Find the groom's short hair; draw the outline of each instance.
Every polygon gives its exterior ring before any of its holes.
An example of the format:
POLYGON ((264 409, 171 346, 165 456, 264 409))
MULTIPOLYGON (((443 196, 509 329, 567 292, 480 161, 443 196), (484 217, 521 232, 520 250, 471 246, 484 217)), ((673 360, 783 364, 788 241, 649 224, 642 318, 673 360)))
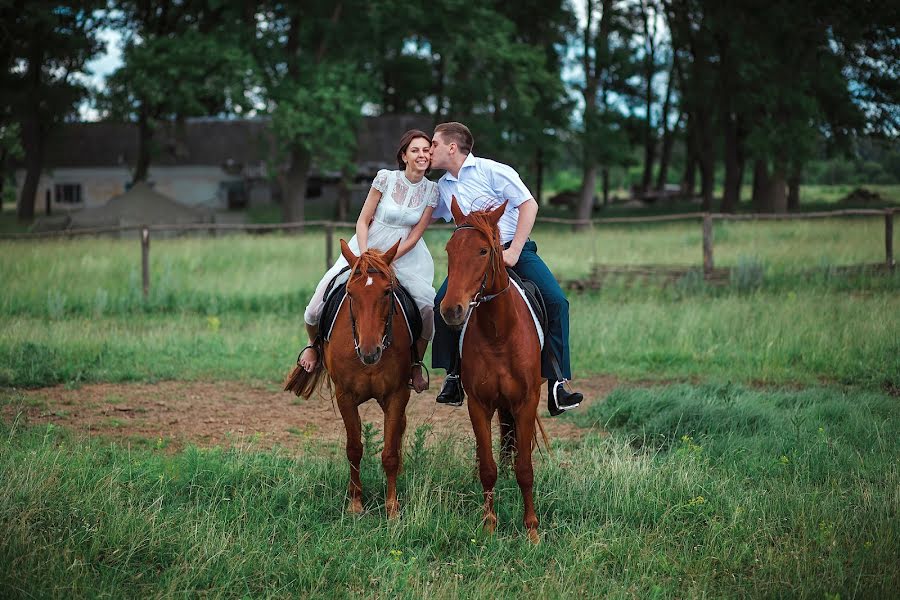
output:
POLYGON ((457 122, 446 122, 438 125, 435 129, 435 134, 440 133, 446 141, 456 143, 461 152, 466 155, 470 154, 474 146, 474 139, 469 129, 461 123, 457 122))

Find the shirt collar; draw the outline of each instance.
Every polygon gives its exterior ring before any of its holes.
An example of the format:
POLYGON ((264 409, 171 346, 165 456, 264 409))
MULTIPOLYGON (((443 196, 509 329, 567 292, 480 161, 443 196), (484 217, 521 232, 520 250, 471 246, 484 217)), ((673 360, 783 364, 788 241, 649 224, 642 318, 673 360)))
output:
MULTIPOLYGON (((467 168, 476 166, 476 157, 471 151, 467 156, 460 168, 459 173, 461 175, 463 170, 467 168)), ((445 174, 446 178, 451 180, 458 181, 459 179, 458 177, 454 177, 448 170, 445 174)))

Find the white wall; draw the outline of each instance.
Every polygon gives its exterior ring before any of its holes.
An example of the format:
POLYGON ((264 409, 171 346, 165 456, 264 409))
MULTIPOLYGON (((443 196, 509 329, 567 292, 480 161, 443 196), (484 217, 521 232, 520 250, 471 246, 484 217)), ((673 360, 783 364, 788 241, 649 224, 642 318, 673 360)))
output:
MULTIPOLYGON (((227 196, 220 186, 221 182, 240 181, 241 177, 226 174, 221 168, 214 166, 194 166, 150 167, 148 179, 157 191, 183 204, 213 208, 227 208, 227 196)), ((53 201, 56 184, 80 184, 82 188, 82 206, 53 203, 51 209, 55 212, 103 205, 112 197, 124 192, 127 183, 131 181, 131 169, 127 167, 98 167, 94 168, 60 168, 43 173, 39 182, 35 205, 35 214, 44 214, 46 193, 49 189, 53 201)), ((16 173, 16 197, 20 196, 26 173, 20 168, 16 173)))

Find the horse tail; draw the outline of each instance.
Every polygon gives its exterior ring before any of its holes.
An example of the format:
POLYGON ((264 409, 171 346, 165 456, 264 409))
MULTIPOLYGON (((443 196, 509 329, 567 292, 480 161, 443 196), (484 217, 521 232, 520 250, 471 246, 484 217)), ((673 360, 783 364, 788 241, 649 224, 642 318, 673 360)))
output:
POLYGON ((535 416, 535 421, 537 426, 534 431, 533 438, 533 447, 540 449, 539 441, 537 435, 538 430, 540 431, 544 445, 545 450, 548 452, 550 451, 550 439, 545 429, 539 416, 535 416))

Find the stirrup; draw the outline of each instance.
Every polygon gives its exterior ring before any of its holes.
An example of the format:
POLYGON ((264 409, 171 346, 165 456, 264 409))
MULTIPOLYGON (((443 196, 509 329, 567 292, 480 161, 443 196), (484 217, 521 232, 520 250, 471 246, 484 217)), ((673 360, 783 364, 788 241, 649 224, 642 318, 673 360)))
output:
POLYGON ((315 344, 311 344, 302 348, 299 352, 297 357, 297 361, 296 361, 299 366, 301 358, 301 357, 303 353, 306 349, 314 349, 318 356, 319 352, 320 351, 316 348, 315 344))
MULTIPOLYGON (((430 388, 430 372, 425 364, 421 361, 416 361, 411 364, 411 368, 418 366, 424 369, 426 378, 426 390, 430 388)), ((415 389, 412 383, 412 376, 408 384, 409 389, 415 390, 415 389)))

